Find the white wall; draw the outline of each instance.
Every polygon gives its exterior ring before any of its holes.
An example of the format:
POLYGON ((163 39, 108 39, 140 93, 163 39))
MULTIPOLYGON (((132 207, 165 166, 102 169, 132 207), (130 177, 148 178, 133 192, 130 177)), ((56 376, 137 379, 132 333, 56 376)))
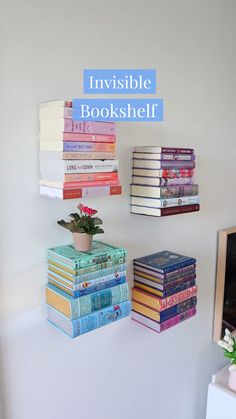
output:
POLYGON ((138 419, 203 419, 205 415, 206 392, 211 373, 224 364, 222 353, 211 341, 212 331, 217 233, 219 229, 236 224, 235 113, 236 86, 235 57, 235 2, 219 0, 173 0, 121 1, 42 0, 12 1, 5 4, 1 16, 1 133, 2 159, 0 168, 2 185, 1 218, 1 310, 2 314, 1 359, 1 384, 5 419, 63 419, 67 417, 103 419, 133 418, 138 419), (42 285, 45 281, 46 265, 46 249, 50 246, 66 243, 70 240, 69 233, 57 226, 56 220, 64 217, 75 208, 77 201, 60 202, 40 197, 38 193, 38 123, 37 106, 40 101, 80 97, 82 92, 82 72, 84 68, 156 68, 158 72, 158 96, 165 99, 165 123, 120 123, 117 128, 120 171, 124 192, 122 196, 91 199, 84 203, 99 209, 106 230, 105 241, 126 247, 129 253, 129 272, 131 280, 131 261, 135 257, 166 249, 196 257, 198 262, 199 299, 197 316, 159 335, 127 319, 74 340, 68 338, 48 325, 42 307, 42 285), (202 208, 200 213, 156 219, 129 214, 129 188, 132 146, 147 144, 194 147, 197 155, 197 179, 200 185, 202 208))

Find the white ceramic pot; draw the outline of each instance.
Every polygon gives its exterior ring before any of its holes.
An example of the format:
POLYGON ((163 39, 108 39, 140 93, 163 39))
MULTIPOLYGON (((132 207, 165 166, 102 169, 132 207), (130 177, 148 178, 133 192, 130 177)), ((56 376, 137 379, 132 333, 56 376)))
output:
POLYGON ((232 391, 236 392, 236 365, 231 365, 229 368, 229 375, 228 382, 228 386, 232 391))
POLYGON ((72 233, 73 237, 73 241, 75 249, 82 252, 90 251, 92 248, 92 244, 93 236, 86 233, 79 233, 74 232, 76 233, 72 233))

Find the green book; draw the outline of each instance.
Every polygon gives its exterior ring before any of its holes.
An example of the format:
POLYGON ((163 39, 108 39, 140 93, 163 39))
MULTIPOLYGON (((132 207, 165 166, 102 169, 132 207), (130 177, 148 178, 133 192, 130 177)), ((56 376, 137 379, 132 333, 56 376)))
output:
POLYGON ((127 254, 126 249, 113 246, 97 241, 93 241, 92 250, 87 252, 80 252, 76 250, 73 245, 68 245, 60 246, 48 249, 48 259, 52 258, 60 262, 73 269, 85 268, 85 267, 94 265, 110 261, 114 259, 125 258, 127 254))

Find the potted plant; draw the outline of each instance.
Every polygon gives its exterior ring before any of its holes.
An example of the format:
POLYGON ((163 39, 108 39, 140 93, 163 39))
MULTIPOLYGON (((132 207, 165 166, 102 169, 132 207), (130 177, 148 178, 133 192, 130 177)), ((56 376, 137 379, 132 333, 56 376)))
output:
POLYGON ((99 226, 104 222, 99 218, 94 216, 97 214, 97 210, 88 207, 80 204, 76 207, 79 209, 79 213, 70 213, 71 222, 67 222, 63 220, 57 221, 59 225, 71 231, 73 239, 74 246, 76 250, 85 252, 91 250, 92 246, 92 240, 94 235, 104 233, 103 229, 99 226))
POLYGON ((230 331, 227 329, 225 329, 225 335, 223 339, 223 340, 218 341, 218 343, 224 350, 224 356, 230 359, 231 364, 229 368, 229 372, 228 385, 231 390, 235 392, 236 392, 236 342, 230 331))

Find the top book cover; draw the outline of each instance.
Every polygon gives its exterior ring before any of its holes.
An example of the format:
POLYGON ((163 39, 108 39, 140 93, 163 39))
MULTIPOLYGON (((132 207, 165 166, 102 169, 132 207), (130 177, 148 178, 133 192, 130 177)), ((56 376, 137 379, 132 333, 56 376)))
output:
POLYGON ((127 252, 125 248, 120 248, 97 241, 93 241, 93 246, 91 251, 85 252, 80 252, 75 249, 73 245, 68 245, 60 246, 48 249, 48 257, 51 257, 75 269, 81 268, 109 261, 115 259, 125 258, 127 252))
POLYGON ((146 256, 135 259, 135 263, 147 265, 151 266, 155 271, 162 273, 170 272, 181 268, 185 266, 191 265, 196 263, 196 259, 186 256, 174 253, 170 251, 165 250, 163 251, 146 256))

